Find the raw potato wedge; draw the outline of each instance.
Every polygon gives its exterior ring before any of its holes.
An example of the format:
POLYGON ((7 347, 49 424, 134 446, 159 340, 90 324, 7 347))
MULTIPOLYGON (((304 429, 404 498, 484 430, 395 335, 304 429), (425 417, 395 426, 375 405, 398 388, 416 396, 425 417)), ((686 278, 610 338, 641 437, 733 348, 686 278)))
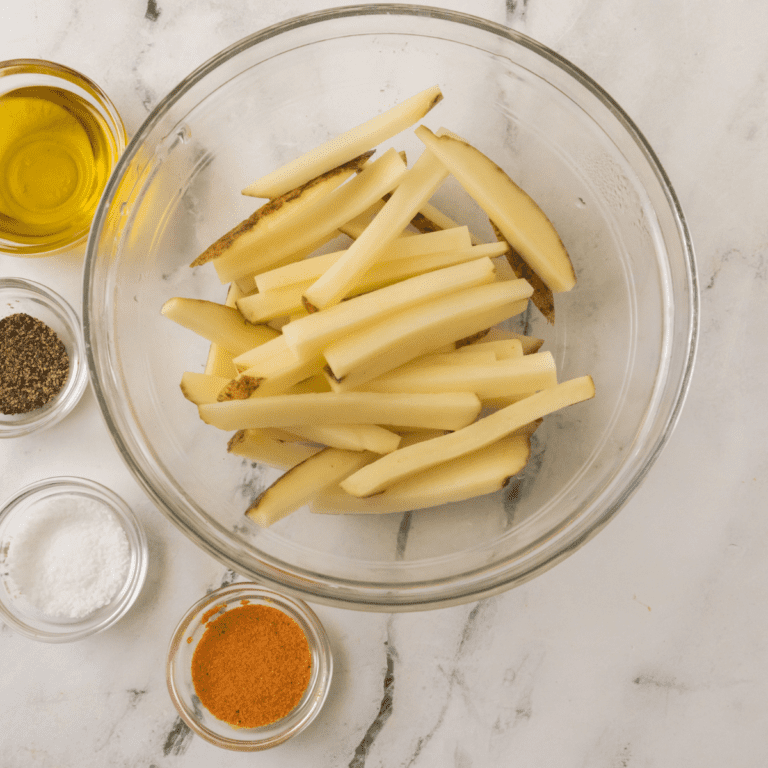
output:
POLYGON ((279 336, 278 332, 265 326, 249 324, 235 308, 204 300, 175 297, 166 301, 161 310, 163 315, 214 343, 238 355, 279 336))
POLYGON ((368 366, 385 355, 391 364, 373 376, 399 366, 414 358, 432 351, 446 343, 469 336, 519 313, 518 302, 526 302, 532 289, 524 280, 505 283, 492 283, 451 293, 411 307, 383 319, 335 341, 325 348, 324 355, 335 377, 340 380, 355 369, 368 366))
POLYGON ((261 430, 239 430, 230 440, 228 444, 228 452, 254 462, 261 463, 282 470, 288 470, 319 452, 321 448, 309 446, 294 442, 284 442, 266 434, 261 430))
POLYGON ((512 181, 506 173, 476 148, 450 135, 436 135, 423 125, 416 128, 416 134, 431 151, 442 161, 468 194, 476 201, 500 230, 509 244, 531 267, 554 293, 570 290, 576 284, 576 277, 568 254, 555 228, 533 199, 512 181))
POLYGON ((533 269, 510 245, 499 228, 492 221, 490 222, 498 241, 507 245, 506 258, 510 268, 516 277, 526 279, 531 285, 534 290, 531 300, 550 324, 555 325, 555 309, 553 293, 533 269))
POLYGON ((258 247, 234 252, 231 250, 212 262, 222 283, 230 282, 246 275, 263 271, 279 263, 284 263, 285 258, 305 248, 338 230, 339 226, 365 209, 387 192, 395 188, 408 169, 396 151, 392 148, 374 162, 367 165, 359 174, 325 196, 318 202, 292 217, 287 225, 276 229, 258 240, 258 247))
MULTIPOLYGON (((421 444, 400 449, 379 459, 368 466, 354 473, 341 483, 342 489, 353 495, 363 497, 372 495, 419 472, 447 461, 472 453, 501 439, 527 424, 562 408, 594 397, 595 389, 591 376, 582 376, 541 391, 452 433, 421 444)), ((200 406, 201 409, 214 406, 200 406)))
POLYGON ((549 351, 513 359, 486 364, 462 366, 439 366, 405 371, 397 370, 368 382, 361 387, 362 391, 414 393, 441 392, 473 392, 482 400, 507 396, 528 395, 555 385, 557 381, 554 359, 549 351))
POLYGON ((192 372, 186 371, 182 376, 180 387, 185 398, 197 405, 204 403, 216 402, 218 394, 224 386, 228 384, 230 380, 228 377, 214 376, 203 373, 192 372))
POLYGON ((290 469, 261 494, 246 511, 246 515, 261 527, 267 527, 303 506, 315 495, 326 488, 333 485, 372 459, 375 455, 367 452, 347 451, 327 447, 290 469))
POLYGON ((223 430, 232 430, 267 427, 287 427, 306 424, 370 424, 445 429, 460 429, 474 421, 481 409, 480 400, 472 393, 420 394, 387 394, 363 392, 280 395, 198 405, 201 420, 223 430))
POLYGON ((460 501, 495 492, 503 488, 510 478, 522 470, 530 458, 530 438, 526 436, 517 436, 504 439, 479 450, 472 454, 457 458, 426 470, 412 477, 392 485, 380 494, 369 498, 359 498, 347 493, 339 486, 331 487, 312 500, 310 506, 311 512, 331 514, 374 514, 402 512, 433 507, 452 502, 460 501))
POLYGON ((334 167, 340 165, 386 141, 423 118, 443 98, 439 86, 433 86, 407 99, 379 115, 324 143, 248 185, 242 193, 257 197, 274 198, 334 167))
POLYGON ((319 353, 329 342, 348 336, 358 329, 380 322, 406 309, 417 306, 478 286, 490 284, 495 278, 495 269, 491 259, 485 258, 414 277, 370 293, 359 296, 286 325, 282 331, 287 342, 297 355, 306 356, 319 353))
POLYGON ((361 169, 373 153, 368 152, 345 163, 265 203, 250 216, 217 240, 193 261, 189 266, 196 267, 218 258, 234 249, 244 251, 252 247, 269 231, 284 224, 297 214, 311 207, 361 169))
POLYGON ((382 252, 404 229, 418 210, 432 195, 448 174, 445 165, 426 149, 413 166, 404 175, 390 198, 368 226, 338 261, 333 264, 305 293, 306 303, 317 308, 324 308, 336 304, 348 295, 352 287, 377 260, 382 252))

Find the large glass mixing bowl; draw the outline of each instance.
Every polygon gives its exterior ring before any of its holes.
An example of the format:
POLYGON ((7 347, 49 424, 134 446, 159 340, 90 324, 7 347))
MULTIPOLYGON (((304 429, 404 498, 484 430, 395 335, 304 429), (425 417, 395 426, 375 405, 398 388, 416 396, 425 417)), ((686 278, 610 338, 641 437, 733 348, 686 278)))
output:
MULTIPOLYGON (((312 601, 360 609, 415 610, 474 600, 521 583, 559 562, 600 530, 629 498, 660 453, 679 415, 691 374, 696 343, 698 304, 694 255, 682 212, 663 169, 636 126, 603 90, 569 62, 525 36, 472 16, 416 6, 381 5, 338 9, 295 18, 243 39, 193 72, 158 105, 130 143, 106 189, 89 238, 85 270, 84 327, 92 381, 108 427, 125 461, 159 508, 198 545, 242 575, 312 601), (209 265, 190 270, 188 263, 222 233, 252 212, 256 204, 239 191, 256 177, 434 83, 441 86, 446 98, 422 121, 434 130, 443 125, 478 146, 525 188, 553 220, 571 254, 579 280, 575 290, 558 296, 556 325, 552 328, 532 309, 527 316, 529 332, 542 337, 555 356, 561 380, 588 373, 595 378, 597 398, 548 417, 536 436, 534 455, 527 469, 500 493, 427 511, 382 516, 316 515, 303 509, 268 529, 259 529, 242 515, 249 502, 277 473, 226 453, 227 434, 203 424, 178 389, 183 371, 202 371, 209 343, 160 316, 161 305, 172 295, 224 300, 224 289, 209 265)), ((487 223, 450 182, 432 200, 456 218, 487 233, 487 223)), ((386 144, 405 149, 412 163, 423 147, 410 131, 386 144)))

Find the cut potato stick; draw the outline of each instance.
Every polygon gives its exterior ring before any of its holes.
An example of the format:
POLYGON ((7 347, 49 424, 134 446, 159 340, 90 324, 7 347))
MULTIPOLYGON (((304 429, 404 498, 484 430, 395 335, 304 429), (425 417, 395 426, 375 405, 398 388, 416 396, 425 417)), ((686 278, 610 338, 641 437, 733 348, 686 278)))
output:
POLYGON ((280 365, 275 364, 268 366, 251 368, 242 373, 220 392, 218 399, 222 401, 234 399, 244 399, 248 397, 267 397, 286 393, 304 380, 323 372, 323 361, 321 357, 311 359, 303 360, 295 358, 280 365), (238 381, 253 379, 256 383, 248 387, 246 393, 240 394, 238 381))
POLYGON ((478 349, 467 353, 461 353, 457 350, 451 352, 435 353, 429 353, 407 363, 392 371, 388 375, 396 371, 406 371, 417 370, 425 368, 464 365, 491 364, 496 362, 498 358, 493 350, 478 349))
MULTIPOLYGON (((410 257, 393 259, 384 263, 374 265, 351 290, 350 295, 355 296, 425 273, 486 257, 499 256, 498 249, 494 243, 487 246, 469 246, 464 249, 410 257)), ((249 322, 260 323, 281 317, 293 315, 303 310, 304 315, 309 314, 303 308, 303 295, 307 287, 312 284, 313 278, 304 281, 278 287, 259 287, 260 293, 245 297, 238 301, 238 309, 249 322)), ((288 266, 301 266, 321 261, 324 257, 320 256, 288 266)), ((321 272, 313 264, 310 272, 321 272)))
POLYGON ((161 310, 162 314, 177 323, 237 355, 260 345, 278 336, 278 332, 263 325, 254 325, 246 321, 236 308, 204 300, 175 297, 166 301, 161 310))
POLYGON ((237 307, 243 317, 252 323, 260 323, 297 313, 304 309, 302 301, 303 295, 302 286, 289 285, 253 294, 239 300, 237 307))
POLYGON ((484 398, 482 401, 484 409, 498 410, 520 401, 531 395, 528 393, 522 393, 522 394, 493 397, 484 398))
POLYGON ((410 429, 398 427, 396 432, 401 435, 401 441, 399 447, 404 447, 408 445, 412 445, 439 436, 446 434, 447 430, 425 429, 420 429, 416 428, 410 429))
POLYGON ((383 113, 324 143, 248 185, 242 193, 257 197, 274 198, 345 162, 373 148, 414 124, 428 113, 443 98, 439 86, 433 86, 400 103, 383 113))
POLYGON ((302 439, 329 447, 360 451, 366 450, 379 454, 385 454, 397 449, 401 442, 401 437, 396 433, 374 424, 349 425, 345 424, 333 425, 296 425, 284 428, 289 432, 302 439))
POLYGON ((284 442, 259 430, 239 430, 230 440, 228 444, 228 451, 234 455, 279 469, 288 470, 320 451, 318 447, 308 446, 293 442, 284 442))
POLYGON ((219 400, 240 399, 258 394, 258 396, 280 394, 288 388, 320 373, 323 367, 323 360, 319 356, 299 358, 289 348, 283 335, 280 335, 265 344, 241 355, 234 359, 235 364, 241 372, 220 394, 219 400))
MULTIPOLYGON (((415 235, 410 238, 395 239, 382 253, 380 259, 381 263, 397 260, 410 259, 416 256, 466 248, 470 246, 468 231, 465 226, 426 235, 415 235)), ((296 262, 262 273, 255 278, 255 285, 260 292, 317 279, 344 254, 343 250, 296 262)))
POLYGON ((217 397, 222 388, 229 383, 230 378, 188 371, 183 373, 180 385, 181 390, 185 398, 197 405, 204 403, 217 402, 217 397))
POLYGON ((484 365, 422 367, 407 371, 396 370, 368 382, 359 388, 364 391, 381 392, 419 393, 434 392, 473 392, 482 400, 493 398, 526 395, 554 386, 557 382, 554 358, 549 351, 484 365))
POLYGON ((373 153, 369 152, 361 155, 338 167, 334 168, 319 176, 265 203, 250 216, 217 240, 193 261, 190 266, 195 267, 219 258, 225 254, 233 252, 243 252, 255 246, 266 233, 281 226, 301 212, 310 208, 360 170, 373 153))
POLYGON ((308 424, 373 424, 445 429, 459 429, 471 423, 478 415, 481 407, 479 399, 471 393, 421 394, 386 394, 365 392, 330 393, 258 397, 199 405, 201 420, 220 429, 231 430, 266 427, 285 427, 308 424))
MULTIPOLYGON (((351 475, 340 484, 344 491, 356 496, 370 496, 398 482, 436 465, 477 451, 503 438, 532 421, 565 407, 594 397, 595 389, 591 376, 582 376, 541 391, 454 432, 421 444, 400 449, 379 459, 351 475)), ((216 405, 209 405, 198 408, 212 408, 216 405)))
POLYGON ((413 166, 404 175, 390 198, 368 226, 338 261, 333 264, 305 293, 306 302, 317 308, 324 308, 336 304, 344 298, 367 270, 376 262, 384 248, 400 234, 418 210, 432 195, 448 174, 445 165, 426 149, 413 166))
POLYGON ((568 254, 555 228, 533 199, 512 181, 506 173, 476 148, 450 135, 436 135, 423 125, 416 128, 416 134, 423 142, 446 166, 468 194, 475 200, 499 229, 508 243, 531 267, 553 292, 569 291, 576 284, 576 277, 568 254))
MULTIPOLYGON (((433 254, 427 254, 407 259, 399 259, 377 264, 370 268, 350 291, 350 298, 420 275, 487 257, 499 256, 495 243, 433 254)), ((309 280, 279 289, 274 296, 264 298, 261 302, 257 301, 245 302, 239 306, 245 317, 255 323, 257 317, 272 316, 277 317, 286 314, 293 315, 297 302, 303 302, 303 294, 313 281, 309 280)), ((494 260, 494 267, 499 265, 494 260)), ((304 315, 311 314, 305 311, 304 315)))
POLYGON ((326 488, 335 485, 342 479, 372 459, 376 455, 366 452, 348 451, 332 448, 325 448, 289 470, 261 494, 246 511, 246 515, 261 527, 267 527, 303 506, 313 497, 326 488))
MULTIPOLYGON (((425 353, 425 348, 435 343, 434 338, 424 337, 410 337, 406 335, 395 347, 383 348, 375 355, 340 378, 335 376, 328 365, 323 369, 323 373, 334 392, 344 392, 353 390, 374 378, 417 358, 425 353)), ((455 334, 462 333, 467 327, 492 326, 524 311, 527 305, 527 298, 501 306, 479 311, 470 318, 462 317, 458 320, 448 321, 441 327, 441 332, 455 334)))
POLYGON ((474 287, 490 284, 495 275, 493 262, 488 257, 417 276, 354 298, 291 323, 283 327, 283 334, 287 343, 296 354, 303 356, 315 354, 326 347, 328 343, 415 306, 419 306, 474 287))
MULTIPOLYGON (((334 375, 338 380, 383 354, 391 355, 392 364, 386 369, 389 370, 445 344, 474 334, 522 311, 517 305, 519 301, 526 301, 530 294, 531 288, 523 279, 504 283, 492 283, 462 290, 412 306, 338 339, 325 348, 324 355, 334 375), (500 318, 488 324, 486 313, 496 310, 492 316, 500 318)), ((407 283, 398 283, 391 288, 401 287, 407 283)), ((295 344, 295 340, 289 338, 289 343, 295 344)), ((344 304, 353 304, 354 299, 344 304)))
POLYGON ((461 347, 456 351, 459 357, 467 357, 472 358, 482 353, 493 353, 498 360, 502 360, 520 357, 524 355, 523 345, 521 339, 512 339, 486 340, 461 347))
POLYGON ((370 498, 360 498, 347 493, 339 486, 331 486, 312 500, 310 506, 311 512, 331 514, 376 514, 401 512, 438 506, 452 502, 460 501, 495 492, 503 488, 510 478, 522 470, 530 458, 530 441, 527 435, 503 439, 471 454, 460 457, 431 468, 391 486, 382 493, 370 498))
POLYGON ((465 248, 437 253, 420 255, 407 259, 402 259, 375 264, 351 287, 349 295, 352 296, 371 291, 417 275, 424 274, 448 267, 484 258, 493 258, 500 255, 496 243, 487 245, 469 246, 465 248))
MULTIPOLYGON (((297 358, 288 345, 285 337, 278 332, 276 337, 264 344, 243 353, 234 358, 234 362, 240 372, 262 366, 268 366, 265 370, 271 370, 275 367, 279 367, 297 358)), ((260 373, 252 375, 263 375, 260 373)))
POLYGON ((248 274, 260 272, 280 262, 290 255, 305 248, 338 230, 339 226, 365 209, 387 192, 395 188, 408 169, 393 148, 376 161, 366 166, 360 173, 345 184, 326 195, 315 204, 292 217, 287 225, 271 231, 258 240, 257 247, 253 246, 246 249, 232 249, 213 261, 214 266, 221 282, 226 283, 248 274))
MULTIPOLYGON (((352 297, 425 273, 486 257, 492 258, 501 255, 497 244, 488 244, 449 251, 398 259, 376 264, 368 270, 350 292, 352 297)), ((243 298, 237 305, 243 316, 251 322, 262 322, 287 315, 291 316, 303 311, 303 315, 309 314, 303 308, 303 294, 315 278, 276 288, 259 288, 264 292, 243 298)), ((315 261, 319 261, 324 257, 316 257, 305 261, 296 263, 289 266, 303 266, 315 261)))
POLYGON ((276 394, 301 394, 325 392, 332 391, 324 375, 313 374, 308 378, 302 378, 296 383, 288 385, 286 381, 296 379, 303 375, 305 370, 291 372, 278 381, 274 371, 270 378, 256 375, 251 375, 246 372, 224 382, 218 391, 217 396, 212 402, 221 402, 230 400, 243 399, 254 396, 264 396, 276 394))
POLYGON ((519 340, 522 346, 524 354, 530 354, 539 351, 544 342, 541 338, 529 336, 502 328, 491 328, 485 338, 472 343, 467 347, 477 346, 483 343, 511 340, 519 340))
POLYGON ((341 235, 340 230, 334 230, 330 232, 324 233, 322 237, 314 241, 307 246, 296 251, 292 252, 276 261, 236 279, 233 284, 243 288, 240 294, 240 298, 251 295, 255 292, 256 288, 255 281, 262 271, 282 267, 296 262, 300 262, 320 248, 341 235))
POLYGON ((327 392, 331 391, 326 379, 322 374, 315 374, 289 387, 285 390, 284 394, 302 394, 327 392))

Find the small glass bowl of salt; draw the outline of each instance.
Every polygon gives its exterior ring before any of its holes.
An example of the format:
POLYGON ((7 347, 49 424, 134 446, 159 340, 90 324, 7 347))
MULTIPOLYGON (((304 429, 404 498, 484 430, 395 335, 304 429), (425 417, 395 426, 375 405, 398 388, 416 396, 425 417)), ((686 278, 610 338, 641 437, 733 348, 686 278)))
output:
POLYGON ((56 477, 33 483, 15 494, 0 510, 0 619, 26 637, 47 642, 66 642, 81 639, 110 627, 128 611, 138 596, 146 575, 148 554, 145 533, 130 508, 110 490, 91 480, 72 477, 56 477))

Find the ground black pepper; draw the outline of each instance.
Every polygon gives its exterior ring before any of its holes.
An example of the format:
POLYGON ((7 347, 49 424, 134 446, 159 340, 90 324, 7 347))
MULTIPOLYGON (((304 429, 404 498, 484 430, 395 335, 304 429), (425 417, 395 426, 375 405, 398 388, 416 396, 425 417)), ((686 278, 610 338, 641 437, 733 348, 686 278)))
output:
POLYGON ((63 343, 52 329, 40 320, 24 313, 16 313, 0 319, 0 412, 9 415, 26 413, 41 408, 61 390, 66 381, 69 368, 69 359, 63 343))

